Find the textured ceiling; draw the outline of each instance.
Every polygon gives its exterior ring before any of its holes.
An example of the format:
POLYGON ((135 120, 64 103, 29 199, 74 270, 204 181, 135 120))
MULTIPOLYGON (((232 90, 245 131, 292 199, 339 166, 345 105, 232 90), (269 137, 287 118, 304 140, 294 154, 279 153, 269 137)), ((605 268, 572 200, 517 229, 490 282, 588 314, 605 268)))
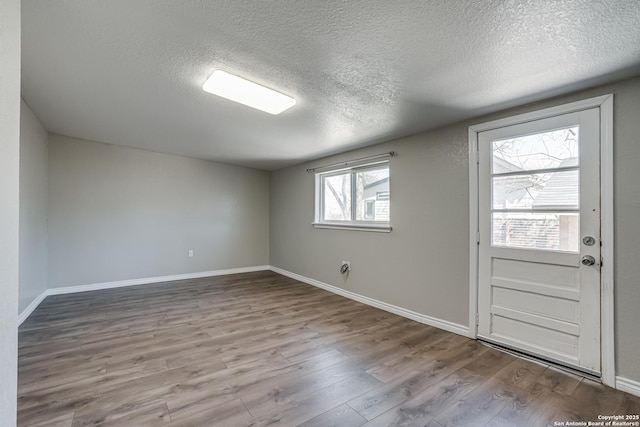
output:
POLYGON ((87 139, 271 170, 356 147, 392 139, 488 112, 640 73, 640 0, 404 0, 400 1, 346 0, 22 0, 23 97, 50 132, 87 139), (221 68, 295 97, 298 105, 280 115, 272 116, 203 92, 201 86, 215 68, 221 68))

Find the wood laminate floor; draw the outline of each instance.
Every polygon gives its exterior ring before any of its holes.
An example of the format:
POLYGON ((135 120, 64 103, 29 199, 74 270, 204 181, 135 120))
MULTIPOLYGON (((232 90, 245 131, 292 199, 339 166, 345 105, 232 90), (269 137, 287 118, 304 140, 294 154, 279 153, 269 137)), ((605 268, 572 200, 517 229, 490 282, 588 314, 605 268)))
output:
POLYGON ((378 310, 270 272, 262 272, 48 297, 19 329, 19 374, 18 425, 34 427, 125 426, 403 426, 552 426, 557 422, 598 420, 598 415, 640 414, 640 399, 545 365, 533 363, 487 347, 475 341, 378 310))

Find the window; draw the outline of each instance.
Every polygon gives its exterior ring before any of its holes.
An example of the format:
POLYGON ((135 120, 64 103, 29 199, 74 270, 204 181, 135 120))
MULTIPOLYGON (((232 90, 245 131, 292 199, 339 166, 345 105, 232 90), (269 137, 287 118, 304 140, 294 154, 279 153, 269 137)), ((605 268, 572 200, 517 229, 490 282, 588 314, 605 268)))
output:
POLYGON ((491 182, 492 208, 492 245, 502 247, 554 250, 579 252, 579 218, 580 200, 579 125, 563 128, 511 138, 492 141, 491 182))
POLYGON ((390 231, 390 198, 389 175, 389 161, 374 163, 343 169, 316 173, 316 216, 314 224, 317 228, 341 228, 378 231, 390 231))

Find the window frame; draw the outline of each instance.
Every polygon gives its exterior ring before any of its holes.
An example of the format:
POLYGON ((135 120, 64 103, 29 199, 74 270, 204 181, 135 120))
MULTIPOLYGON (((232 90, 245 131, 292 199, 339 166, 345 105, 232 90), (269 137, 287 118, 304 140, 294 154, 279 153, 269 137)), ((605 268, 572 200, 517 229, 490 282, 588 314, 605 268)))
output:
POLYGON ((318 172, 315 172, 315 211, 314 220, 312 224, 315 228, 322 229, 333 229, 380 232, 389 232, 392 230, 390 217, 388 221, 359 220, 355 219, 357 214, 357 198, 355 192, 357 191, 356 180, 356 174, 367 170, 384 169, 386 168, 389 172, 389 185, 390 183, 390 161, 387 159, 380 161, 372 162, 318 172), (343 175, 350 174, 351 184, 351 220, 325 220, 323 216, 324 214, 324 178, 335 176, 343 175))

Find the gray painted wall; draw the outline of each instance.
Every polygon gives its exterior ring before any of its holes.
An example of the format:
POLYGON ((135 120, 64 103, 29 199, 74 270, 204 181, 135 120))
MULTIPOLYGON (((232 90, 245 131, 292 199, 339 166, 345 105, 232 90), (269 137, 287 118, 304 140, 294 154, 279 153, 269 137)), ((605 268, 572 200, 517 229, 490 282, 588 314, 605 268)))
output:
POLYGON ((20 0, 3 0, 0 4, 0 232, 0 426, 15 426, 16 421, 17 385, 17 338, 19 247, 19 163, 20 99, 20 0))
POLYGON ((57 135, 49 135, 49 287, 51 288, 251 266, 267 265, 269 261, 269 178, 267 173, 251 169, 75 139, 57 135), (194 249, 194 258, 186 256, 189 249, 194 249))
POLYGON ((272 174, 271 185, 271 264, 278 267, 388 303, 423 314, 466 326, 468 305, 468 208, 467 142, 464 137, 466 131, 453 127, 401 139, 343 155, 279 171, 272 174), (396 150, 399 154, 390 161, 391 220, 393 231, 389 233, 316 229, 311 226, 314 210, 314 176, 305 172, 306 168, 379 153, 396 150), (351 273, 345 281, 339 272, 341 259, 351 261, 351 273))
POLYGON ((638 329, 640 323, 640 228, 638 221, 640 213, 640 78, 604 89, 604 92, 615 92, 614 109, 614 160, 615 258, 615 289, 617 372, 621 376, 640 381, 640 336, 638 329))
POLYGON ((47 289, 47 208, 48 134, 26 103, 22 100, 21 105, 20 128, 20 232, 19 285, 19 301, 18 308, 20 313, 40 295, 47 289))
POLYGON ((410 137, 340 156, 282 170, 271 174, 271 265, 337 286, 353 292, 423 314, 461 324, 467 324, 468 276, 468 227, 463 227, 468 217, 466 142, 455 127, 410 137), (392 150, 400 153, 390 161, 391 223, 394 230, 390 233, 314 229, 311 224, 314 216, 314 175, 306 173, 305 168, 392 150), (351 273, 345 281, 339 272, 340 260, 351 260, 351 273))
POLYGON ((638 252, 640 247, 640 227, 636 224, 640 214, 640 101, 640 77, 610 85, 482 117, 436 130, 274 172, 271 177, 271 265, 426 315, 468 326, 469 216, 468 195, 468 126, 499 118, 609 93, 614 93, 615 204, 616 238, 615 285, 617 374, 640 382, 640 334, 636 333, 640 320, 640 297, 638 252), (392 234, 351 231, 315 229, 311 226, 314 206, 314 176, 305 172, 306 168, 382 152, 396 150, 399 155, 391 160, 392 234), (352 272, 345 281, 338 272, 340 260, 351 260, 352 272))

